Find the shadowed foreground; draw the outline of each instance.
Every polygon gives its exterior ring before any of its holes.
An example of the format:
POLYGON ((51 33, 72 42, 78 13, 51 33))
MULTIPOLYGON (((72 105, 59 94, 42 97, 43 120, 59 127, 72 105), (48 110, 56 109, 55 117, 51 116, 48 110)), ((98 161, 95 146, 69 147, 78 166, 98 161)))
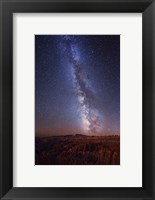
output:
POLYGON ((38 165, 119 165, 120 163, 120 137, 118 136, 96 136, 74 135, 68 135, 66 136, 55 136, 43 138, 36 137, 35 140, 35 164, 38 165))

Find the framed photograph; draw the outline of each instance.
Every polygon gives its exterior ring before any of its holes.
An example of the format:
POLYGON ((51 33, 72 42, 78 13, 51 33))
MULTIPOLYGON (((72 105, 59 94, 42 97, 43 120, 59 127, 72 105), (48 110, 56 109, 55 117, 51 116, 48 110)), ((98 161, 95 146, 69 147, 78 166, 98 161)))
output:
POLYGON ((0 199, 93 199, 155 199, 155 168, 154 147, 155 143, 154 128, 154 81, 155 77, 154 62, 154 35, 155 5, 153 0, 137 0, 81 1, 77 0, 73 2, 64 0, 57 1, 51 0, 0 0, 0 45, 0 116, 1 137, 0 174, 0 199))
POLYGON ((120 165, 120 75, 120 35, 35 35, 35 165, 120 165))

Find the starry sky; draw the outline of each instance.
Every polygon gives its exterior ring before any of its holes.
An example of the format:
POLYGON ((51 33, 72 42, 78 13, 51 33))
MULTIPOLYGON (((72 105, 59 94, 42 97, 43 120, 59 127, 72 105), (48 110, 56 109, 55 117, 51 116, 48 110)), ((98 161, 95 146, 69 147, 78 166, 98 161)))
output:
POLYGON ((63 135, 74 134, 97 135, 109 135, 120 134, 120 35, 35 35, 35 134, 38 136, 44 136, 63 135))

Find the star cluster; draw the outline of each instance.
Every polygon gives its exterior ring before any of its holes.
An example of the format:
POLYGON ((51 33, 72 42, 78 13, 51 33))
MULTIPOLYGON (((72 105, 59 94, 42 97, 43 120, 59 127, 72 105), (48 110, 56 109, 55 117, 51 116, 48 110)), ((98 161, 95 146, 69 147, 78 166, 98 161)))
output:
POLYGON ((36 135, 54 135, 73 134, 104 135, 119 134, 120 130, 120 35, 36 35, 35 38, 35 119, 36 135))

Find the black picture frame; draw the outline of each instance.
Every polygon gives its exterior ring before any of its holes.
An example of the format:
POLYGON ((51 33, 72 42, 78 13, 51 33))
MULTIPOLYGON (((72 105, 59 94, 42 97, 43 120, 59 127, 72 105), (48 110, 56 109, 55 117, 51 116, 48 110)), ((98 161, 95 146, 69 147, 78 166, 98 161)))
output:
POLYGON ((155 60, 154 52, 155 44, 155 2, 152 0, 87 0, 40 0, 0 0, 0 195, 1 199, 53 199, 62 200, 73 199, 77 200, 90 199, 94 200, 99 199, 117 200, 120 199, 145 199, 151 200, 155 199, 155 135, 154 131, 155 122, 154 124, 155 102, 155 94, 154 90, 155 84, 155 66, 154 68, 155 60), (143 64, 142 68, 143 72, 143 103, 142 107, 143 113, 143 128, 143 187, 135 188, 17 188, 13 187, 13 13, 49 13, 51 12, 96 12, 111 12, 109 13, 115 12, 142 13, 143 26, 142 31, 143 39, 142 43, 143 49, 143 64))

